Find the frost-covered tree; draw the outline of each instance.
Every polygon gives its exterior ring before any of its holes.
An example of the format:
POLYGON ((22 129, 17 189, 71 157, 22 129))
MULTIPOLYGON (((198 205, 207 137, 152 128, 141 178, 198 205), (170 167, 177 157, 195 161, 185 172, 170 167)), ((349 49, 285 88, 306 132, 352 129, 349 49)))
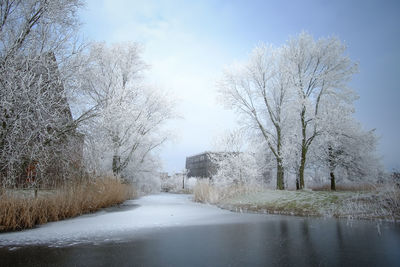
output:
POLYGON ((86 129, 90 144, 88 154, 88 158, 99 162, 92 164, 95 169, 104 171, 111 169, 115 175, 125 175, 127 170, 139 172, 151 172, 148 167, 142 168, 147 164, 152 152, 167 140, 167 135, 160 130, 165 122, 173 116, 172 106, 166 95, 160 91, 144 84, 142 78, 143 72, 146 67, 140 56, 140 46, 135 43, 116 44, 109 47, 102 43, 96 43, 91 46, 89 56, 90 66, 82 73, 83 99, 89 105, 97 107, 97 115, 86 129))
MULTIPOLYGON (((124 179, 135 185, 138 192, 147 193, 151 193, 160 192, 161 187, 160 170, 162 168, 160 159, 158 155, 154 150, 152 153, 148 153, 144 159, 133 158, 130 164, 123 170, 122 175, 124 179)), ((140 153, 136 153, 140 157, 141 157, 140 153)))
POLYGON ((223 152, 232 152, 239 153, 245 150, 246 149, 248 145, 246 141, 247 141, 246 134, 244 130, 242 129, 235 129, 233 130, 229 130, 214 138, 212 146, 213 146, 214 151, 223 152))
POLYGON ((321 129, 318 123, 319 114, 325 97, 332 95, 345 99, 349 91, 347 84, 357 70, 357 65, 345 54, 346 48, 337 38, 321 38, 316 40, 309 34, 304 32, 295 37, 290 39, 283 49, 283 55, 285 62, 285 71, 290 79, 290 85, 296 91, 298 98, 296 104, 298 108, 298 119, 300 123, 300 161, 298 175, 297 188, 301 189, 305 187, 304 178, 304 173, 306 165, 308 151, 315 138, 319 135, 321 129))
POLYGON ((237 129, 232 131, 228 131, 214 140, 214 149, 219 152, 214 153, 210 153, 211 160, 217 165, 217 173, 212 178, 214 184, 221 187, 224 187, 233 185, 248 186, 262 183, 262 175, 260 166, 259 166, 254 152, 248 151, 246 141, 246 135, 243 129, 237 129))
POLYGON ((220 85, 221 96, 226 104, 241 116, 241 122, 250 130, 263 139, 276 161, 277 189, 283 189, 285 185, 284 173, 289 172, 296 174, 296 189, 302 189, 305 185, 305 171, 309 163, 314 168, 322 163, 330 169, 331 181, 335 182, 335 172, 345 172, 346 176, 361 177, 361 169, 365 169, 365 162, 372 162, 375 158, 374 154, 376 138, 372 132, 365 132, 352 118, 353 102, 355 98, 354 92, 347 87, 347 83, 357 71, 357 65, 346 54, 346 46, 335 37, 315 39, 309 34, 304 32, 292 38, 283 46, 276 48, 261 44, 255 48, 246 62, 233 65, 225 72, 220 85), (308 154, 313 150, 311 160, 308 154))
POLYGON ((44 170, 54 158, 68 146, 65 139, 75 131, 75 124, 69 112, 63 81, 61 66, 66 66, 66 59, 75 53, 71 45, 75 40, 78 24, 76 13, 81 4, 80 0, 68 1, 62 0, 46 1, 28 0, 24 1, 14 0, 0 1, 0 126, 0 174, 2 183, 7 186, 15 185, 17 177, 30 165, 35 165, 44 170))
POLYGON ((315 139, 315 144, 311 149, 314 159, 314 164, 321 165, 329 171, 329 177, 331 184, 331 190, 336 190, 337 174, 340 174, 339 179, 351 181, 375 181, 379 178, 381 170, 380 162, 376 154, 375 156, 377 139, 373 130, 369 131, 364 131, 359 123, 351 116, 353 112, 351 105, 340 104, 334 99, 330 98, 325 100, 330 102, 324 104, 324 108, 320 111, 319 122, 322 129, 319 136, 315 139))
POLYGON ((276 159, 277 181, 276 185, 277 189, 284 189, 283 141, 285 137, 284 135, 285 107, 288 103, 290 91, 289 81, 282 57, 282 50, 265 44, 259 44, 252 52, 249 59, 243 63, 234 65, 230 67, 225 71, 224 76, 220 84, 220 92, 224 102, 232 109, 236 111, 243 118, 242 122, 262 135, 268 147, 276 159))
POLYGON ((239 153, 233 153, 229 155, 225 155, 223 159, 218 159, 218 169, 217 173, 213 177, 213 183, 218 186, 223 186, 221 187, 233 185, 246 186, 257 185, 262 182, 262 176, 259 170, 255 156, 251 153, 247 152, 243 152, 239 153))
POLYGON ((39 55, 51 51, 58 57, 65 55, 65 51, 71 50, 71 44, 76 38, 76 32, 79 26, 79 22, 77 19, 77 11, 83 5, 81 0, 54 0, 50 1, 44 0, 2 0, 0 3, 0 40, 1 62, 2 66, 11 63, 18 57, 22 55, 26 56, 39 55))

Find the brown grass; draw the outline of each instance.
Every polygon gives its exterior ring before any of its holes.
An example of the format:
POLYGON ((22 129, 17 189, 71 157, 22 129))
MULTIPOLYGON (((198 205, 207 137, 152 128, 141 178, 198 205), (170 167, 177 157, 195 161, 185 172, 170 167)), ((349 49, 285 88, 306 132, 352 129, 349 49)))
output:
POLYGON ((199 180, 196 184, 193 190, 194 197, 194 201, 203 203, 216 204, 227 198, 231 198, 242 194, 259 191, 260 189, 259 187, 240 185, 234 185, 219 187, 211 184, 209 180, 199 180))
POLYGON ((11 192, 3 193, 0 197, 0 232, 20 230, 33 227, 36 225, 61 220, 96 211, 100 209, 121 203, 126 200, 133 197, 133 190, 132 186, 124 184, 114 177, 106 177, 81 184, 70 185, 54 191, 52 194, 40 195, 38 198, 24 197, 16 192, 11 192))
POLYGON ((218 193, 215 188, 211 186, 208 180, 203 180, 205 181, 198 181, 195 186, 193 190, 194 196, 194 200, 197 202, 214 204, 218 202, 219 198, 218 193))

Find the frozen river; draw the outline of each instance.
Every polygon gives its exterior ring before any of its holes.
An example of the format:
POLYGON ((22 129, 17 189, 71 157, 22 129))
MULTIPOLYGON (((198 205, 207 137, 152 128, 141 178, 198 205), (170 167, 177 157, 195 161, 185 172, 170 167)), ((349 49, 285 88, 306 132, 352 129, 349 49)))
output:
POLYGON ((121 206, 59 222, 50 223, 31 230, 4 234, 0 234, 0 266, 272 266, 400 266, 400 226, 395 224, 318 218, 307 218, 283 216, 234 213, 211 206, 192 202, 189 195, 159 194, 128 201, 121 206))

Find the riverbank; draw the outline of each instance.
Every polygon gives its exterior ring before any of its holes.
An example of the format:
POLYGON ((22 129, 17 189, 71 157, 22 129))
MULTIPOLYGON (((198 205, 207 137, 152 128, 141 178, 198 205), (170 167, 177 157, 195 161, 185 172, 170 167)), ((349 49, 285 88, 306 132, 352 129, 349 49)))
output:
POLYGON ((219 207, 238 212, 251 212, 290 215, 305 216, 315 216, 358 219, 379 219, 391 221, 399 221, 400 217, 399 202, 399 197, 398 192, 382 191, 360 192, 331 192, 300 190, 302 191, 289 191, 267 190, 266 191, 241 194, 221 200, 217 204, 219 207))
POLYGON ((199 202, 207 202, 218 206, 222 208, 237 212, 250 212, 272 214, 304 216, 313 216, 343 218, 358 219, 377 219, 391 221, 400 221, 400 193, 399 189, 384 187, 373 190, 363 191, 323 191, 301 190, 297 191, 256 189, 257 190, 233 189, 223 190, 205 185, 201 185, 201 190, 195 188, 195 200, 199 202))
POLYGON ((35 226, 49 222, 62 220, 80 215, 97 211, 97 210, 119 204, 133 197, 133 187, 123 183, 114 177, 105 177, 89 181, 62 187, 58 189, 52 190, 39 191, 38 197, 34 197, 33 190, 30 192, 19 190, 9 190, 3 193, 0 197, 0 232, 16 231, 35 227, 35 226))

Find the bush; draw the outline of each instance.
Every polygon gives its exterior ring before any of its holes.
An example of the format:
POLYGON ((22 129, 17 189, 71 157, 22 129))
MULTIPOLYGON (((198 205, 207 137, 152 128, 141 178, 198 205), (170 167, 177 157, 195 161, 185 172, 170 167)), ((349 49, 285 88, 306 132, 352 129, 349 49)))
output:
POLYGON ((33 227, 36 225, 77 216, 86 213, 93 212, 106 207, 121 203, 134 196, 134 191, 131 185, 124 184, 118 179, 114 177, 105 177, 78 184, 74 184, 55 190, 48 194, 41 194, 36 198, 24 196, 20 191, 12 191, 4 193, 0 196, 0 231, 9 231, 20 230, 33 227))

